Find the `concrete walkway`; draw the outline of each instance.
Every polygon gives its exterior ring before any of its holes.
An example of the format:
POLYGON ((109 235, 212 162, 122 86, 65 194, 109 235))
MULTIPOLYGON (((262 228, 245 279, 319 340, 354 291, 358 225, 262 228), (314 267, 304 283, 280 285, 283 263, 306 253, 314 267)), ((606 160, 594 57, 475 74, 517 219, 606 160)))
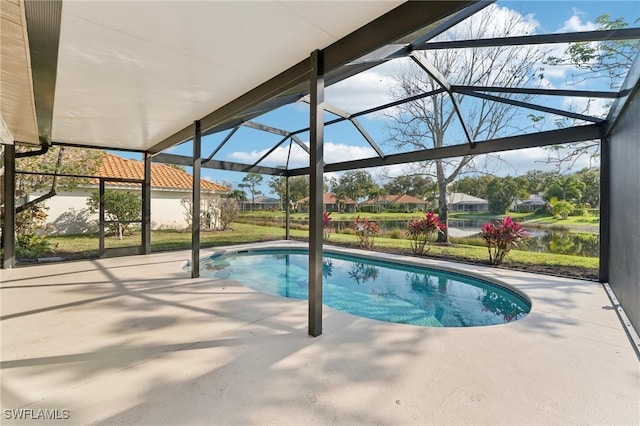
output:
POLYGON ((260 294, 231 282, 189 278, 180 265, 190 256, 186 251, 139 256, 36 266, 1 271, 1 424, 146 424, 150 425, 223 424, 417 424, 640 424, 640 363, 602 287, 598 283, 426 260, 426 265, 443 265, 504 280, 526 293, 534 304, 527 318, 507 325, 471 328, 424 328, 373 321, 324 308, 324 335, 314 339, 307 335, 307 302, 260 294), (57 416, 60 420, 13 420, 18 415, 30 417, 57 416))

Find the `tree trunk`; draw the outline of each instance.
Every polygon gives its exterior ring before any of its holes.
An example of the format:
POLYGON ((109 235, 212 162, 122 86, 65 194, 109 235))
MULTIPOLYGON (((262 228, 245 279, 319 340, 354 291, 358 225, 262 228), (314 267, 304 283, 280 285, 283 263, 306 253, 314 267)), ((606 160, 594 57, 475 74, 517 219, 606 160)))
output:
POLYGON ((439 192, 438 205, 438 216, 439 222, 444 224, 447 226, 441 231, 443 232, 438 232, 436 241, 439 243, 449 243, 448 230, 448 216, 447 189, 447 185, 445 180, 438 179, 438 188, 439 192))

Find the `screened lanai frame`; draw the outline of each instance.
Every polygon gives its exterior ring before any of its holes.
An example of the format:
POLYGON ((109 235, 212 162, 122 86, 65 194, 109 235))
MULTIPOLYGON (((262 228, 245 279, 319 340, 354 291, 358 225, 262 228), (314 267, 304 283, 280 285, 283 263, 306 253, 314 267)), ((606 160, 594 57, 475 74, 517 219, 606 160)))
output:
MULTIPOLYGON (((199 188, 201 169, 208 168, 288 177, 308 174, 310 178, 309 275, 309 334, 316 336, 322 333, 322 173, 463 156, 467 154, 481 154, 600 139, 601 150, 600 282, 608 281, 609 211, 609 147, 608 136, 625 107, 639 89, 640 61, 637 57, 622 86, 618 91, 598 91, 458 86, 449 84, 439 71, 412 54, 415 50, 562 43, 578 41, 640 39, 640 28, 540 35, 430 43, 433 38, 492 3, 467 1, 463 2, 433 2, 428 9, 418 2, 407 2, 326 48, 315 51, 307 58, 268 81, 161 141, 145 152, 145 171, 150 170, 150 161, 193 166, 193 209, 199 208, 199 188), (483 141, 473 140, 467 135, 467 143, 419 151, 386 155, 358 121, 358 117, 415 99, 409 98, 364 111, 349 113, 324 103, 324 88, 385 62, 400 57, 410 57, 427 73, 441 85, 441 89, 417 96, 423 97, 447 91, 455 105, 454 92, 592 122, 587 125, 483 141), (240 125, 282 136, 273 149, 289 140, 309 152, 311 166, 302 168, 279 168, 259 165, 268 153, 252 165, 213 159, 223 145, 230 142, 240 125), (324 127, 343 121, 350 121, 376 153, 374 157, 324 165, 323 140, 324 127), (572 96, 615 99, 605 120, 543 106, 497 97, 495 93, 515 93, 557 96, 572 96), (281 129, 252 121, 264 113, 298 101, 308 102, 310 110, 309 128, 301 129, 281 129), (223 142, 209 152, 202 152, 202 136, 229 131, 223 142), (189 157, 162 153, 167 149, 190 140, 193 141, 193 155, 189 157), (295 135, 310 132, 310 144, 308 148, 295 135), (336 119, 324 122, 324 111, 337 115, 336 119)), ((199 275, 199 224, 194 220, 192 232, 192 277, 199 275)), ((149 208, 147 204, 143 210, 144 220, 148 221, 149 208)), ((148 235, 143 237, 147 248, 150 241, 148 235)), ((194 211, 194 219, 200 216, 194 211)))

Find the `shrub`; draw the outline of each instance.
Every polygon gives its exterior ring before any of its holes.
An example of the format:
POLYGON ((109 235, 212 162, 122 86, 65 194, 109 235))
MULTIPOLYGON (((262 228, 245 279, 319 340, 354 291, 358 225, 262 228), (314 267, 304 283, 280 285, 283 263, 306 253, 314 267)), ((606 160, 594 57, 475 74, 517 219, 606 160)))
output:
POLYGON ((331 213, 332 212, 323 211, 322 219, 323 225, 323 240, 325 241, 329 241, 330 235, 333 227, 332 218, 330 217, 331 213))
POLYGON ((48 208, 40 204, 35 204, 16 214, 16 255, 20 258, 36 258, 50 252, 56 247, 42 235, 38 235, 46 228, 45 224, 48 208))
POLYGON ((369 221, 367 218, 362 219, 358 216, 354 221, 355 234, 358 240, 357 245, 360 247, 368 249, 372 248, 374 243, 375 237, 379 231, 377 223, 373 221, 369 221))
POLYGON ((554 218, 558 218, 559 217, 564 220, 568 218, 568 217, 575 208, 574 204, 568 201, 562 200, 558 200, 554 198, 550 202, 551 212, 554 218))
POLYGON ((231 223, 235 221, 239 214, 239 205, 236 199, 229 198, 219 199, 217 205, 219 217, 218 218, 218 225, 219 229, 223 231, 229 229, 231 223))
POLYGON ((414 254, 422 254, 426 251, 428 252, 430 248, 429 244, 436 232, 442 232, 446 228, 445 224, 440 223, 438 218, 432 211, 425 213, 425 217, 420 220, 415 220, 409 223, 408 229, 405 234, 410 240, 411 248, 414 254))
POLYGON ((494 265, 499 265, 512 248, 519 242, 529 237, 528 233, 523 230, 522 226, 513 221, 510 216, 506 216, 500 224, 496 225, 492 223, 486 223, 482 226, 481 235, 484 240, 489 252, 489 262, 494 265))
MULTIPOLYGON (((131 222, 140 220, 142 212, 142 205, 140 196, 126 191, 107 189, 104 193, 104 204, 105 218, 108 222, 107 227, 108 232, 116 235, 122 240, 124 235, 131 227, 131 222)), ((87 204, 91 213, 95 213, 99 211, 100 201, 99 191, 95 191, 87 201, 87 204)))

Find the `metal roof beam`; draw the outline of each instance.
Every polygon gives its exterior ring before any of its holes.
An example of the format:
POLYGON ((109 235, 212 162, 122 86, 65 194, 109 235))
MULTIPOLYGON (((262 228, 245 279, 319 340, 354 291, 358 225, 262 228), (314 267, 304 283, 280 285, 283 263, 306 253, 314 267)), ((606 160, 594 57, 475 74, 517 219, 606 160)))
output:
POLYGON ((207 161, 211 160, 220 150, 231 138, 238 130, 239 126, 234 128, 212 152, 208 157, 206 160, 207 161))
POLYGON ((618 121, 629 104, 638 94, 640 90, 640 55, 637 55, 625 79, 621 88, 621 93, 624 93, 624 96, 616 99, 610 109, 606 121, 607 123, 604 134, 608 137, 617 124, 618 121))
POLYGON ((490 47, 544 44, 549 44, 579 42, 604 41, 640 39, 640 28, 624 28, 626 29, 601 30, 578 32, 534 35, 494 38, 487 38, 472 40, 462 40, 435 42, 426 42, 421 45, 414 48, 414 50, 427 50, 446 49, 467 48, 490 47))
POLYGON ((243 123, 242 122, 242 126, 248 127, 254 129, 270 133, 282 136, 287 136, 288 138, 291 134, 290 132, 277 128, 259 123, 251 121, 247 121, 243 123))
POLYGON ((446 90, 452 102, 456 114, 461 124, 469 145, 473 148, 474 144, 474 141, 471 135, 471 132, 466 123, 461 113, 459 104, 454 96, 449 83, 446 77, 432 64, 424 58, 418 57, 414 52, 409 56, 417 65, 446 90))
POLYGON ((283 138, 275 145, 270 149, 256 161, 252 164, 252 168, 256 166, 266 158, 290 138, 290 136, 286 136, 283 138))
POLYGON ((579 97, 602 98, 614 99, 625 95, 619 92, 609 91, 570 90, 556 89, 528 88, 500 87, 494 86, 476 86, 452 85, 451 88, 454 91, 459 91, 466 90, 478 92, 490 92, 501 93, 522 94, 537 95, 560 96, 579 97))
MULTIPOLYGON (((597 123, 588 125, 502 138, 479 142, 472 148, 467 144, 463 144, 397 154, 392 154, 382 158, 376 157, 329 164, 325 166, 324 172, 332 172, 393 165, 440 159, 460 157, 466 155, 488 154, 489 153, 523 149, 590 140, 599 139, 601 126, 597 123)), ((300 168, 287 171, 285 175, 292 176, 305 175, 309 173, 309 168, 300 168)))
POLYGON ((604 121, 603 119, 553 108, 521 101, 510 99, 500 97, 478 92, 471 90, 459 90, 457 93, 470 96, 516 106, 539 111, 558 115, 576 119, 595 123, 599 123, 604 121))
MULTIPOLYGON (((328 112, 337 116, 345 120, 349 120, 359 132, 363 136, 367 142, 378 155, 380 157, 384 157, 384 153, 364 127, 361 124, 353 115, 333 105, 323 102, 323 109, 328 112)), ((301 100, 306 103, 309 103, 309 97, 305 95, 301 100)), ((325 125, 329 125, 326 122, 325 125)))
MULTIPOLYGON (((203 161, 201 165, 202 168, 250 173, 250 172, 276 176, 283 175, 286 169, 260 166, 254 166, 247 164, 224 161, 216 160, 210 160, 208 161, 203 161)), ((151 158, 153 163, 173 164, 192 167, 193 163, 192 157, 173 154, 160 153, 151 158)))

